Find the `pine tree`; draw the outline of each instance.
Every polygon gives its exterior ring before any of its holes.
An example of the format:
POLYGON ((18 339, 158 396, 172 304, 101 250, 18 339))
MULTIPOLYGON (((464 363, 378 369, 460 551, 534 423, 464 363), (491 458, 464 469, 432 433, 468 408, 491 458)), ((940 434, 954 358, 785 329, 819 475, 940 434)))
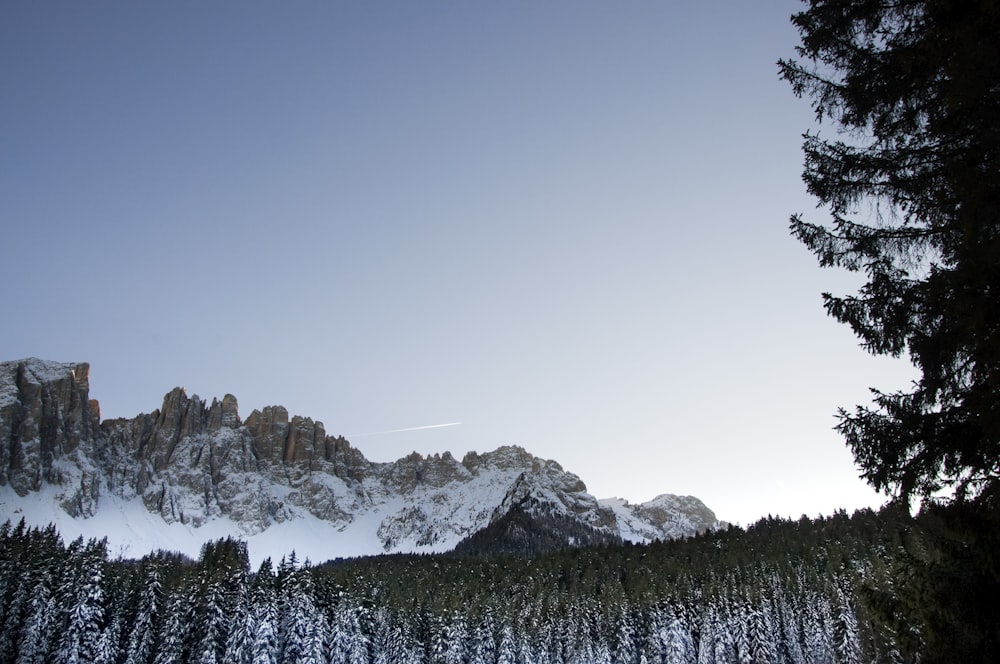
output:
POLYGON ((773 605, 763 597, 758 597, 756 605, 752 609, 750 625, 751 629, 753 658, 755 662, 765 663, 778 661, 778 634, 775 624, 773 605))
POLYGON ((249 606, 245 612, 246 627, 250 650, 244 654, 250 664, 278 664, 278 626, 280 621, 277 608, 276 583, 269 557, 261 565, 249 590, 249 606))
POLYGON ((190 639, 190 632, 196 613, 193 591, 190 584, 186 583, 174 589, 167 600, 166 605, 165 617, 160 623, 153 660, 153 664, 183 664, 187 661, 193 646, 190 639))
POLYGON ((226 643, 229 632, 229 619, 224 589, 218 581, 209 579, 203 576, 198 584, 202 587, 200 600, 196 612, 196 618, 193 626, 196 633, 196 640, 193 660, 193 664, 216 664, 223 661, 226 643))
POLYGON ((149 664, 152 659, 156 633, 156 626, 160 611, 160 606, 162 599, 162 583, 160 571, 156 564, 152 564, 146 573, 139 599, 135 617, 128 636, 125 664, 149 664))
POLYGON ((372 633, 371 637, 372 655, 372 664, 394 664, 409 659, 410 644, 402 622, 383 607, 373 613, 372 620, 372 633))
POLYGON ((793 608, 794 600, 789 590, 790 583, 781 583, 776 576, 770 580, 771 592, 775 602, 775 618, 779 641, 779 659, 790 664, 806 664, 801 635, 801 616, 797 616, 793 608))
MULTIPOLYGON (((54 618, 57 614, 56 602, 52 591, 50 575, 46 574, 35 583, 31 584, 33 588, 27 613, 18 643, 16 664, 43 664, 51 650, 54 630, 54 618)), ((7 657, 3 656, 1 661, 7 661, 7 657)))
POLYGON ((341 602, 336 608, 328 629, 327 661, 336 662, 340 664, 367 664, 369 659, 366 638, 362 631, 358 615, 357 607, 342 598, 341 602))
POLYGON ((836 661, 833 645, 832 622, 832 616, 829 604, 825 595, 812 590, 809 594, 806 604, 806 615, 804 621, 805 654, 807 664, 831 664, 836 661))
POLYGON ((657 631, 658 643, 658 649, 665 661, 676 662, 680 664, 695 664, 697 656, 689 631, 677 607, 664 603, 658 607, 654 621, 657 631))
POLYGON ((432 627, 431 660, 434 664, 463 664, 466 660, 466 645, 470 638, 467 623, 464 616, 460 612, 455 612, 447 618, 439 618, 432 627))
POLYGON ((908 499, 912 495, 930 497, 943 488, 953 489, 958 499, 974 496, 1000 479, 1000 261, 1000 86, 1000 5, 982 0, 910 0, 888 3, 877 0, 810 0, 808 9, 792 17, 802 36, 798 61, 780 61, 781 73, 798 95, 810 95, 818 118, 834 123, 849 139, 827 140, 814 133, 805 135, 805 178, 809 191, 831 211, 831 227, 792 218, 791 232, 816 254, 821 264, 865 272, 868 280, 855 297, 824 296, 829 314, 852 327, 870 353, 899 356, 906 352, 921 374, 911 392, 875 393, 875 408, 859 407, 853 415, 841 410, 839 426, 870 484, 908 499))
POLYGON ((838 662, 845 664, 861 664, 863 657, 860 640, 859 628, 854 610, 842 589, 835 585, 833 591, 835 595, 833 605, 834 617, 834 645, 837 655, 838 662))
MULTIPOLYGON (((708 622, 711 626, 711 631, 713 638, 710 648, 710 655, 706 653, 705 662, 728 662, 735 661, 737 656, 736 649, 736 635, 737 627, 724 603, 720 598, 710 604, 708 622)), ((703 639, 703 649, 707 650, 706 645, 707 639, 703 639)))
MULTIPOLYGON (((309 568, 279 570, 280 600, 279 656, 278 661, 282 664, 320 664, 324 661, 323 648, 323 629, 322 616, 316 607, 313 595, 313 578, 309 568)), ((294 556, 289 562, 289 568, 294 564, 294 556)))
POLYGON ((252 638, 249 662, 253 664, 278 664, 278 640, 277 627, 279 619, 273 599, 269 598, 260 598, 255 600, 250 611, 252 630, 252 638))
POLYGON ((829 226, 792 218, 791 232, 816 254, 821 265, 865 272, 867 282, 854 297, 824 296, 828 313, 852 327, 869 353, 899 357, 906 354, 920 373, 911 390, 886 393, 874 389, 874 406, 840 411, 839 427, 869 483, 908 504, 912 498, 953 504, 953 523, 988 523, 987 535, 946 523, 935 531, 933 518, 925 525, 927 557, 917 556, 895 586, 919 586, 924 593, 918 599, 901 594, 895 612, 906 614, 881 621, 918 623, 925 661, 989 661, 1000 648, 1000 612, 992 599, 1000 592, 1000 570, 992 558, 1000 543, 1000 467, 1000 233, 1000 4, 991 0, 810 0, 808 9, 792 17, 801 34, 800 61, 781 61, 781 72, 798 95, 810 95, 817 118, 834 125, 845 139, 828 141, 817 134, 806 134, 804 178, 809 190, 832 213, 829 226), (934 612, 932 606, 966 607, 934 612))
POLYGON ((54 664, 88 664, 97 660, 99 643, 104 617, 103 565, 105 553, 105 543, 91 541, 78 552, 67 570, 65 583, 60 593, 63 602, 68 610, 60 644, 54 655, 54 664))
POLYGON ((618 620, 615 661, 624 664, 637 664, 639 649, 637 642, 635 623, 633 617, 622 607, 619 613, 618 620))
POLYGON ((473 636, 472 653, 472 657, 474 661, 494 663, 496 659, 497 647, 495 636, 496 632, 496 626, 494 620, 494 613, 488 610, 482 617, 475 629, 473 636))
POLYGON ((96 652, 93 664, 116 664, 120 659, 122 654, 121 641, 121 618, 119 613, 116 611, 112 613, 107 625, 100 635, 97 645, 96 652))
POLYGON ((514 633, 513 626, 505 619, 499 631, 497 641, 496 664, 516 664, 518 655, 518 649, 517 640, 514 633))
POLYGON ((225 645, 224 660, 228 664, 249 664, 253 648, 254 636, 252 606, 247 580, 244 575, 243 580, 236 580, 231 588, 232 596, 230 604, 232 614, 229 621, 229 632, 225 645))
POLYGON ((4 603, 0 611, 3 620, 0 624, 0 657, 11 662, 17 651, 17 635, 22 631, 32 592, 32 584, 25 579, 24 569, 32 570, 41 562, 33 559, 29 542, 31 536, 22 517, 16 528, 7 530, 9 534, 5 539, 5 546, 0 548, 0 589, 5 592, 0 598, 4 603))

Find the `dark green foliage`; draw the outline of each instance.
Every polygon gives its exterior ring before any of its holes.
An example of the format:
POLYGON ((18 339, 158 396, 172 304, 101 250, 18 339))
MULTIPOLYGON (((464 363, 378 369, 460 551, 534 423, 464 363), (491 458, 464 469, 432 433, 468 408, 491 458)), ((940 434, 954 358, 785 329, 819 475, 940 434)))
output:
POLYGON ((781 61, 781 73, 797 94, 811 96, 818 119, 828 121, 842 132, 836 141, 810 133, 805 136, 805 181, 809 190, 832 214, 829 227, 792 217, 791 232, 816 254, 821 264, 865 272, 868 281, 854 297, 824 296, 829 314, 850 325, 871 353, 898 356, 906 352, 921 374, 910 392, 875 393, 875 408, 860 407, 853 413, 841 411, 839 425, 866 477, 876 488, 895 492, 905 500, 914 495, 928 497, 943 488, 953 489, 959 499, 976 495, 1000 474, 1000 227, 1000 7, 996 0, 812 0, 807 10, 792 17, 802 36, 799 61, 781 61))
POLYGON ((797 94, 810 96, 818 119, 833 125, 840 137, 833 141, 812 133, 805 136, 805 181, 809 190, 832 215, 829 226, 792 218, 791 231, 826 265, 864 272, 868 280, 854 296, 823 295, 828 313, 851 327, 871 354, 907 355, 920 373, 911 390, 888 394, 873 389, 875 406, 840 412, 839 427, 867 481, 908 505, 913 497, 923 499, 924 519, 900 545, 892 582, 870 594, 889 630, 907 654, 928 661, 992 661, 1000 645, 995 597, 1000 590, 996 561, 1000 462, 1000 37, 1000 4, 995 0, 809 0, 807 10, 792 17, 801 34, 800 61, 780 61, 781 73, 797 94))
POLYGON ((546 511, 540 506, 529 512, 522 505, 517 505, 487 527, 475 533, 458 544, 454 551, 456 555, 476 557, 518 556, 529 558, 574 547, 598 546, 619 543, 621 539, 583 524, 578 520, 556 513, 551 510, 546 511))
POLYGON ((982 500, 976 504, 960 503, 946 506, 933 504, 923 510, 920 518, 900 534, 890 572, 881 583, 876 582, 860 590, 865 602, 872 607, 874 616, 906 656, 926 662, 992 662, 1000 648, 1000 605, 996 602, 1000 593, 1000 511, 985 508, 982 500))
MULTIPOLYGON (((517 555, 483 558, 454 555, 397 555, 333 561, 314 567, 286 557, 274 571, 268 561, 255 573, 248 573, 244 543, 226 539, 206 546, 198 562, 160 554, 137 561, 110 560, 100 543, 63 545, 52 529, 0 528, 0 585, 10 597, 26 590, 21 579, 29 579, 32 598, 53 609, 51 619, 66 629, 51 631, 46 621, 36 622, 30 600, 12 619, 8 605, 5 626, 18 638, 5 640, 0 661, 84 661, 84 656, 128 664, 208 662, 260 663, 297 662, 403 663, 568 662, 894 661, 914 645, 903 635, 881 628, 875 618, 893 611, 873 590, 870 602, 860 600, 858 588, 891 589, 893 571, 928 544, 925 534, 937 528, 929 515, 915 522, 902 510, 790 521, 768 518, 745 530, 734 528, 681 541, 574 548, 532 558, 517 555), (40 591, 46 575, 52 578, 52 595, 40 591)), ((911 593, 935 593, 938 588, 913 586, 911 593)), ((942 604, 941 611, 961 610, 942 604)))

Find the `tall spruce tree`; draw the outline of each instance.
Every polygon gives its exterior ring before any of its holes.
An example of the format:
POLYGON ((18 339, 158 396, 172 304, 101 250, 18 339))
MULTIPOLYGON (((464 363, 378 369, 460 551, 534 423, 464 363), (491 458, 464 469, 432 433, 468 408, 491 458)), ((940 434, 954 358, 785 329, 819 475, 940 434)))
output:
POLYGON ((156 562, 151 562, 145 574, 133 623, 131 624, 127 642, 125 664, 147 664, 151 662, 156 644, 156 627, 161 611, 163 589, 162 584, 161 572, 156 562))
POLYGON ((921 374, 911 390, 885 394, 874 389, 874 406, 841 411, 839 427, 870 484, 904 498, 929 497, 946 488, 959 500, 980 497, 996 487, 1000 469, 1000 121, 1000 5, 994 0, 809 0, 807 9, 791 18, 801 33, 800 60, 779 61, 780 72, 797 94, 810 96, 817 118, 841 130, 837 140, 806 133, 804 178, 809 190, 831 214, 830 224, 816 224, 794 215, 790 231, 818 256, 820 264, 865 272, 868 281, 855 296, 824 295, 826 309, 836 319, 850 325, 868 351, 881 355, 908 355, 921 374))
POLYGON ((908 357, 920 373, 911 390, 886 393, 874 389, 874 406, 839 411, 839 427, 868 483, 908 504, 912 498, 923 499, 923 514, 894 582, 873 596, 887 625, 897 625, 899 652, 926 661, 992 661, 1000 646, 1000 611, 994 599, 1000 590, 1000 399, 1000 3, 995 0, 808 0, 807 9, 791 18, 800 31, 799 60, 779 61, 780 72, 797 95, 810 97, 818 120, 839 130, 836 140, 806 133, 804 182, 832 218, 824 225, 793 216, 790 230, 826 265, 864 272, 868 280, 854 296, 824 295, 827 312, 853 329, 870 353, 908 357), (915 624, 921 628, 916 642, 908 632, 915 624))

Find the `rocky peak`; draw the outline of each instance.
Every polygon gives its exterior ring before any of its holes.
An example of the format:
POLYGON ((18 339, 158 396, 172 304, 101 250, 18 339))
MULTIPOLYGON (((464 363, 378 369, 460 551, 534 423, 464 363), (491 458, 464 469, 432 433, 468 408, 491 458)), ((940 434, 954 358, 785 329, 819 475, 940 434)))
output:
POLYGON ((471 472, 475 472, 481 465, 503 470, 513 470, 517 469, 528 470, 536 469, 538 463, 542 461, 519 446, 502 446, 493 451, 483 453, 469 452, 463 457, 462 465, 471 472))
POLYGON ((351 480, 361 480, 366 474, 371 464, 360 451, 352 447, 349 441, 342 436, 328 436, 325 442, 325 460, 333 466, 333 473, 338 477, 351 480))
POLYGON ((662 494, 648 502, 635 506, 637 512, 643 516, 646 520, 655 525, 661 526, 677 519, 681 515, 702 530, 714 527, 718 522, 714 512, 707 507, 700 499, 692 496, 679 496, 672 494, 662 494))
POLYGON ((717 519, 714 513, 698 498, 691 496, 679 496, 671 494, 662 494, 651 500, 640 504, 631 504, 626 500, 618 498, 607 499, 600 501, 604 507, 614 512, 619 523, 624 538, 634 541, 649 541, 653 539, 669 539, 726 527, 726 523, 717 519))
POLYGON ((29 358, 24 360, 0 363, 0 442, 0 485, 9 483, 19 495, 38 489, 43 479, 50 482, 60 482, 59 469, 52 463, 75 452, 81 442, 92 439, 99 431, 99 408, 97 402, 89 398, 89 365, 85 363, 60 363, 29 358))
POLYGON ((519 475, 504 499, 496 511, 495 518, 507 513, 515 506, 519 506, 529 512, 539 511, 580 518, 589 526, 600 529, 614 530, 615 524, 614 514, 600 506, 596 498, 589 494, 583 481, 576 474, 565 472, 558 463, 537 459, 532 465, 532 470, 523 472, 519 475))
MULTIPOLYGON (((328 436, 322 422, 290 414, 283 406, 268 406, 240 420, 237 400, 232 394, 207 402, 179 387, 167 392, 159 409, 133 418, 99 422, 98 402, 89 400, 89 367, 86 363, 64 364, 31 359, 0 363, 0 485, 10 484, 20 497, 47 484, 55 485, 53 504, 74 519, 96 516, 110 497, 115 501, 138 501, 168 527, 183 523, 191 533, 216 518, 239 529, 238 536, 254 536, 301 519, 328 534, 335 551, 338 542, 378 542, 378 548, 351 549, 352 555, 389 551, 443 551, 515 510, 541 523, 577 523, 587 532, 642 541, 692 533, 718 523, 711 512, 695 498, 665 495, 639 506, 618 501, 602 504, 589 494, 583 481, 554 461, 535 457, 520 446, 503 446, 491 452, 469 452, 459 461, 449 452, 424 456, 416 452, 391 463, 373 463, 341 436, 328 436)), ((0 508, 14 509, 0 495, 0 508)))
POLYGON ((285 445, 288 438, 289 418, 287 409, 281 406, 267 406, 260 411, 254 410, 248 417, 244 425, 254 441, 254 451, 257 458, 265 462, 278 462, 284 457, 285 445))
POLYGON ((307 417, 293 416, 290 422, 282 459, 285 464, 303 464, 312 469, 315 461, 325 457, 324 445, 326 437, 325 430, 323 423, 307 417))
POLYGON ((230 394, 226 394, 223 398, 221 402, 214 398, 209 409, 209 414, 208 431, 214 432, 224 428, 231 429, 235 429, 242 425, 238 415, 238 405, 236 397, 230 394))
POLYGON ((419 489, 439 489, 451 482, 467 479, 471 476, 469 471, 449 453, 428 455, 426 458, 415 451, 409 455, 387 466, 387 475, 392 486, 404 494, 413 492, 419 489))

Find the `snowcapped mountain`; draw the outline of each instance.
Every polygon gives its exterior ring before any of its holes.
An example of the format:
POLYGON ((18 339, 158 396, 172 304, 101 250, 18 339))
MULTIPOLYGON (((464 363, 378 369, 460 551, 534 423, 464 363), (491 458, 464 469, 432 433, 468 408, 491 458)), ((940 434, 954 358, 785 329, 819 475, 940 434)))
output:
POLYGON ((29 524, 55 523, 64 537, 108 537, 111 552, 134 557, 159 548, 197 555, 203 542, 229 535, 246 539, 253 559, 279 558, 295 550, 299 559, 323 560, 388 552, 445 552, 516 510, 566 524, 601 537, 641 542, 689 535, 722 525, 697 498, 664 495, 639 506, 618 499, 597 501, 578 476, 513 445, 482 454, 468 452, 460 461, 448 453, 426 457, 415 453, 391 463, 370 462, 342 436, 328 436, 322 423, 289 414, 282 406, 269 406, 240 420, 236 398, 230 394, 209 404, 177 387, 167 394, 160 409, 128 419, 100 420, 98 403, 89 397, 89 365, 30 360, 0 363, 0 470, 0 520, 25 518, 29 524))

